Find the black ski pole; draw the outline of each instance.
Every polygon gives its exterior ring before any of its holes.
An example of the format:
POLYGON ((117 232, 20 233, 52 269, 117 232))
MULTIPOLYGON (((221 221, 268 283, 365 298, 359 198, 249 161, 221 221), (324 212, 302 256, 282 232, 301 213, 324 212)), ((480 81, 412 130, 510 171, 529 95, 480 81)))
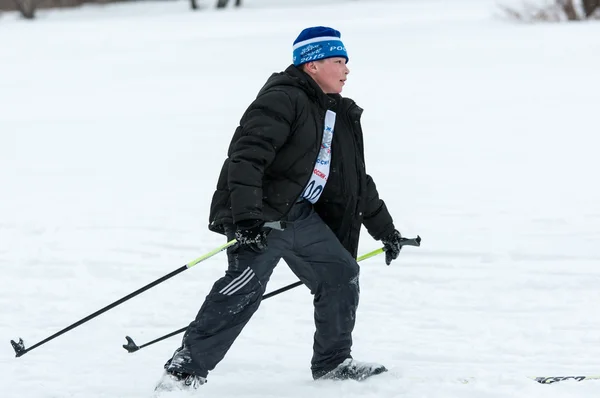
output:
POLYGON ((75 328, 134 297, 147 290, 190 268, 235 244, 238 242, 234 239, 225 244, 183 266, 145 286, 122 298, 80 320, 39 342, 28 348, 26 348, 21 337, 18 342, 11 340, 11 344, 16 354, 17 358, 36 348, 75 328))
MULTIPOLYGON (((126 336, 127 343, 121 346, 130 353, 136 352, 141 349, 171 337, 184 332, 187 328, 187 326, 139 346, 135 344, 134 340, 130 336, 126 336)), ((296 282, 262 296, 262 300, 264 300, 294 288, 303 284, 300 280, 296 282)), ((402 246, 406 245, 411 246, 420 246, 421 239, 419 235, 415 238, 402 238, 401 243, 402 246)), ((357 258, 357 262, 359 262, 382 253, 385 251, 384 248, 380 248, 361 256, 357 258)))
MULTIPOLYGON (((187 329, 187 326, 182 328, 163 336, 142 345, 137 346, 133 340, 130 336, 126 336, 127 343, 122 346, 130 353, 135 352, 145 347, 149 346, 166 339, 181 333, 187 329)), ((294 283, 269 293, 262 296, 262 300, 265 300, 269 298, 301 285, 302 285, 302 281, 298 281, 294 283)))

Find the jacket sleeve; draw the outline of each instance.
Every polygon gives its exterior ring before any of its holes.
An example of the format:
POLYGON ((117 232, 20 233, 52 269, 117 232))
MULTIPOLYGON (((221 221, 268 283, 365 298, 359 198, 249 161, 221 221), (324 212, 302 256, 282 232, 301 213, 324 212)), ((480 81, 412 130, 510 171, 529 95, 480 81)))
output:
POLYGON ((231 209, 234 223, 244 220, 263 220, 262 208, 263 196, 262 188, 264 172, 273 161, 278 151, 287 140, 291 133, 291 128, 295 115, 295 107, 287 93, 277 90, 261 93, 249 107, 242 118, 240 125, 236 134, 237 138, 232 144, 229 157, 228 184, 231 195, 231 209))
POLYGON ((370 175, 367 175, 367 201, 365 207, 365 211, 363 215, 363 224, 367 229, 369 233, 375 240, 379 240, 393 232, 395 228, 393 222, 393 220, 383 200, 380 199, 376 186, 370 175))

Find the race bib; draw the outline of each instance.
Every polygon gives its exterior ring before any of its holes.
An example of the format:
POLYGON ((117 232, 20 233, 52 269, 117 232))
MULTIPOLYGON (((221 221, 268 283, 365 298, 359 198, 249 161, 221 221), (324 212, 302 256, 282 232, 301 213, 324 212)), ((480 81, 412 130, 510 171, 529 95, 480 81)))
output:
POLYGON ((325 117, 325 123, 322 143, 311 177, 302 195, 302 197, 312 203, 316 203, 324 189, 329 175, 331 162, 331 147, 336 116, 335 112, 328 110, 325 117))

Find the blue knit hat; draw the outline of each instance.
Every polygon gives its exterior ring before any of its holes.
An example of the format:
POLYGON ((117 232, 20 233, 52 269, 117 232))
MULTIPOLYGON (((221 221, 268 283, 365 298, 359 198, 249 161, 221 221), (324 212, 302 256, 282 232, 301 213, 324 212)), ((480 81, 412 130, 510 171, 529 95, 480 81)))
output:
POLYGON ((304 29, 299 35, 294 42, 293 49, 293 62, 296 67, 308 62, 334 57, 345 57, 347 63, 349 59, 346 50, 341 40, 341 33, 333 28, 318 26, 304 29))

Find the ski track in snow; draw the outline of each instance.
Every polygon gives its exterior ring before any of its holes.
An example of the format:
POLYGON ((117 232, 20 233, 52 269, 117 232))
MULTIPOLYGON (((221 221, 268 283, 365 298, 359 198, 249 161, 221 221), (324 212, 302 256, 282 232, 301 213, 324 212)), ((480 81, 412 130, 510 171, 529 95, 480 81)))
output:
MULTIPOLYGON (((600 375, 600 267, 600 190, 596 184, 598 135, 592 117, 598 110, 599 23, 517 25, 498 19, 493 1, 345 1, 288 3, 254 0, 241 10, 189 12, 187 2, 126 4, 44 12, 32 25, 3 14, 0 30, 4 39, 0 56, 0 270, 0 369, 3 398, 149 397, 167 359, 179 343, 179 335, 130 355, 120 347, 128 334, 140 345, 186 325, 195 315, 211 285, 224 271, 224 255, 220 254, 16 360, 8 340, 23 336, 28 347, 70 324, 225 243, 206 228, 209 203, 230 137, 242 113, 269 74, 290 63, 292 38, 305 26, 323 24, 340 28, 350 55, 350 78, 345 93, 362 105, 368 168, 403 234, 423 236, 422 248, 405 247, 399 259, 387 268, 381 256, 361 262, 361 299, 355 332, 354 358, 384 363, 391 372, 364 382, 312 382, 309 369, 313 337, 312 298, 303 286, 266 301, 204 386, 194 397, 404 397, 527 398, 598 397, 600 381, 566 382, 543 387, 524 376, 600 375), (474 377, 467 385, 456 379, 474 377)), ((271 278, 270 291, 296 281, 282 261, 271 278)), ((380 247, 364 231, 360 254, 380 247)))

